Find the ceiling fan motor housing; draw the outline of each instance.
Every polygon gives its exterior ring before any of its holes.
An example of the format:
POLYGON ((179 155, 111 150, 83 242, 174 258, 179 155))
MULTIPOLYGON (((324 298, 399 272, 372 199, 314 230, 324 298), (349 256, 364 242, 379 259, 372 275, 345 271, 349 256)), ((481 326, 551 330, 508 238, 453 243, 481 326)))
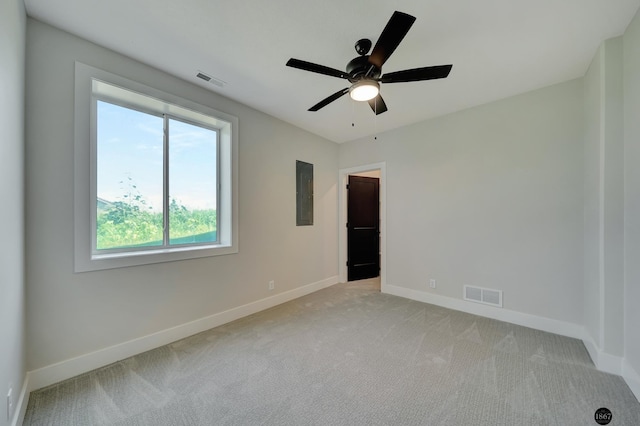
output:
POLYGON ((369 58, 368 54, 363 56, 360 56, 353 59, 348 63, 346 67, 346 71, 349 75, 348 80, 352 83, 361 80, 366 74, 367 78, 376 79, 381 76, 381 70, 374 65, 369 62, 369 58), (373 70, 370 72, 368 71, 373 70))

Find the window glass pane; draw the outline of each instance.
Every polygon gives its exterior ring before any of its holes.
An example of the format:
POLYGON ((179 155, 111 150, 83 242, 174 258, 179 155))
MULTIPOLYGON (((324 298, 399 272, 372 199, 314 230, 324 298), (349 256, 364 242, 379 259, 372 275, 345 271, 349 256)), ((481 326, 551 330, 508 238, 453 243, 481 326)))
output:
POLYGON ((198 243, 211 243, 217 241, 217 132, 212 130, 173 119, 169 119, 169 241, 171 245, 198 243))
POLYGON ((97 250, 152 246, 162 246, 163 240, 163 118, 105 102, 97 100, 97 193, 96 246, 97 250))

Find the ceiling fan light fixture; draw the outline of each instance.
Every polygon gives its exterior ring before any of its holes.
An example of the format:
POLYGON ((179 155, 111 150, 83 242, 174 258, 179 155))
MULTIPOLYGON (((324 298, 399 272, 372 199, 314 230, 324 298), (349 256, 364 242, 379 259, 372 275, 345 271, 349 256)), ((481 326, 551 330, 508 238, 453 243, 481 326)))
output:
POLYGON ((368 101, 376 97, 379 93, 379 83, 374 80, 363 79, 355 83, 351 86, 349 90, 350 96, 353 100, 358 101, 368 101))

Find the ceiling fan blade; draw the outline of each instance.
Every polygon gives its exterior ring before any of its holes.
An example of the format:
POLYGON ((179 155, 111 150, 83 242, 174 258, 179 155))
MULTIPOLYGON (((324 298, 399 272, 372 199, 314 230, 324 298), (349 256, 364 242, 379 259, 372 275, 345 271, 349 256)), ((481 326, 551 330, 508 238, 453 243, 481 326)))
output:
POLYGON ((373 64, 380 70, 385 63, 401 42, 413 24, 416 18, 403 12, 395 11, 382 32, 369 58, 369 63, 373 64))
POLYGON ((309 109, 308 111, 317 111, 332 102, 338 99, 344 95, 349 92, 349 88, 345 88, 329 96, 310 108, 309 109))
POLYGON ((385 74, 379 79, 383 83, 392 83, 405 82, 420 81, 445 78, 449 75, 453 65, 441 65, 439 66, 435 66, 412 69, 404 70, 385 74))
POLYGON ((345 79, 349 76, 345 72, 332 68, 297 59, 291 58, 286 64, 287 66, 321 74, 336 77, 345 79))
POLYGON ((376 115, 382 114, 388 110, 385 102, 379 93, 376 97, 368 101, 369 105, 376 115))

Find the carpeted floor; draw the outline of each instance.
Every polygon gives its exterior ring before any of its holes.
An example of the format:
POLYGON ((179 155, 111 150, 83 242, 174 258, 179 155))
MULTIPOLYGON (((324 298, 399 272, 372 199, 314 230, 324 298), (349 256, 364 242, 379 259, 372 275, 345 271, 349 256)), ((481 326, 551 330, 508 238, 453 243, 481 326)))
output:
POLYGON ((274 308, 31 393, 24 425, 431 425, 559 425, 595 425, 594 412, 605 406, 613 413, 612 425, 640 426, 640 404, 620 377, 596 371, 581 341, 379 293, 375 280, 337 285, 274 308))

